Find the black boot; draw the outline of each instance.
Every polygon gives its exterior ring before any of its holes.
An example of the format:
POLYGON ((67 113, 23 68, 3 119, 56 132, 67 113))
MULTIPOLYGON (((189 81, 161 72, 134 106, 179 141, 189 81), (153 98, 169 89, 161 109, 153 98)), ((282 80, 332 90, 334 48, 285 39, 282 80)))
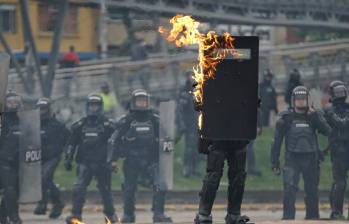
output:
POLYGON ((1 204, 0 209, 0 224, 8 224, 8 220, 7 217, 5 209, 6 211, 6 209, 4 205, 5 204, 1 204))
POLYGON ((10 218, 8 223, 11 224, 22 224, 22 221, 18 215, 17 215, 13 217, 10 217, 10 218))
POLYGON ((156 223, 171 223, 173 222, 171 217, 167 216, 166 215, 162 213, 163 214, 158 213, 154 213, 153 218, 153 222, 156 223))
POLYGON ((49 218, 53 219, 57 219, 62 213, 64 207, 64 203, 60 202, 61 203, 57 203, 53 205, 51 212, 49 216, 49 218))
POLYGON ((244 224, 249 223, 247 222, 251 219, 249 217, 245 216, 237 215, 227 214, 225 218, 225 220, 226 224, 244 224))
POLYGON ((339 212, 331 212, 330 217, 331 220, 345 220, 345 218, 343 214, 339 212))
POLYGON ((135 221, 135 216, 133 215, 128 214, 124 214, 122 219, 121 222, 122 223, 134 223, 135 221))
POLYGON ((8 220, 7 217, 5 217, 1 216, 0 219, 0 224, 8 224, 8 220))
POLYGON ((156 223, 161 222, 168 223, 172 223, 172 219, 164 214, 165 200, 166 191, 159 191, 159 190, 155 188, 154 190, 153 203, 153 207, 152 209, 154 214, 153 215, 153 222, 156 223))
POLYGON ((47 204, 45 203, 39 202, 36 207, 34 211, 34 214, 37 215, 45 215, 47 210, 47 204))
POLYGON ((123 217, 121 221, 123 223, 134 223, 135 221, 135 212, 134 214, 135 208, 135 199, 134 194, 135 196, 135 190, 133 189, 129 189, 123 186, 123 195, 124 209, 124 213, 123 217))
POLYGON ((197 214, 194 220, 194 224, 212 224, 212 217, 210 214, 209 216, 197 214))

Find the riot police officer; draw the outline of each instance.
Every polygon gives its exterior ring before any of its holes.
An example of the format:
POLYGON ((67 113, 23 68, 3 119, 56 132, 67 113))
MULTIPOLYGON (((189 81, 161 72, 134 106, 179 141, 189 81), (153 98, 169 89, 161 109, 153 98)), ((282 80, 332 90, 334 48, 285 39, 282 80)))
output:
POLYGON ((197 127, 198 113, 194 109, 193 97, 190 92, 192 88, 192 80, 191 76, 192 72, 188 72, 186 75, 186 82, 184 86, 179 93, 177 110, 176 113, 176 120, 178 132, 179 134, 175 141, 178 141, 182 135, 185 137, 185 145, 183 159, 183 176, 188 177, 198 175, 199 155, 197 151, 197 144, 198 132, 197 127))
POLYGON ((164 212, 165 197, 166 191, 159 188, 155 179, 158 172, 159 150, 159 117, 150 109, 149 96, 145 90, 138 89, 133 92, 130 107, 130 112, 118 121, 116 130, 109 141, 111 147, 114 151, 114 158, 125 158, 123 165, 124 178, 124 182, 122 186, 123 191, 124 213, 122 220, 123 223, 130 223, 135 222, 135 193, 139 182, 144 186, 153 188, 153 203, 152 207, 153 213, 153 222, 172 222, 171 218, 166 216, 164 212))
POLYGON ((56 185, 53 180, 55 171, 59 163, 63 148, 69 136, 69 132, 67 128, 60 122, 59 122, 51 112, 51 101, 47 98, 42 98, 37 101, 36 105, 40 110, 41 128, 42 158, 42 198, 35 209, 34 214, 38 215, 42 215, 46 214, 48 199, 50 199, 53 205, 51 211, 49 215, 50 218, 57 218, 61 215, 64 205, 60 197, 60 191, 56 185))
POLYGON ((330 100, 332 105, 325 109, 325 116, 329 124, 333 130, 329 138, 329 147, 331 155, 333 183, 330 195, 331 212, 330 219, 343 219, 343 203, 345 194, 347 173, 349 168, 349 105, 346 101, 348 93, 347 89, 344 83, 340 81, 333 81, 330 85, 330 100))
POLYGON ((107 142, 114 130, 114 123, 103 115, 103 100, 98 94, 91 94, 87 97, 86 110, 87 115, 71 126, 71 134, 66 151, 65 162, 65 167, 68 171, 72 169, 72 163, 74 156, 77 164, 77 179, 73 188, 73 199, 72 212, 71 216, 67 217, 67 223, 71 223, 73 218, 80 220, 82 219, 82 211, 85 200, 86 190, 90 183, 93 177, 97 179, 97 187, 101 195, 104 206, 104 213, 109 220, 113 223, 117 222, 117 218, 115 214, 111 190, 111 180, 112 170, 110 166, 107 162, 107 142))
POLYGON ((21 107, 22 103, 21 97, 14 92, 11 92, 6 95, 6 99, 5 112, 3 122, 1 127, 0 146, 0 181, 2 185, 4 192, 0 207, 0 223, 7 223, 7 221, 12 224, 21 224, 22 222, 19 216, 18 205, 18 186, 19 152, 19 141, 20 129, 18 113, 21 107))
POLYGON ((276 174, 280 174, 280 164, 279 160, 281 147, 284 137, 286 147, 285 158, 285 162, 283 170, 284 196, 283 201, 283 219, 295 219, 295 207, 296 193, 298 189, 298 184, 301 173, 304 181, 304 187, 306 196, 305 200, 306 210, 306 219, 319 219, 318 196, 319 168, 319 163, 320 153, 317 138, 317 131, 325 135, 330 135, 331 129, 324 118, 321 112, 309 107, 309 93, 307 88, 303 86, 297 86, 292 93, 292 108, 281 113, 276 125, 274 140, 271 150, 271 157, 272 169, 276 174))
POLYGON ((303 85, 301 79, 301 75, 298 69, 293 69, 291 73, 290 74, 289 81, 288 79, 287 85, 285 90, 285 94, 284 98, 286 103, 287 103, 290 108, 292 103, 291 97, 292 99, 292 92, 295 87, 303 85))

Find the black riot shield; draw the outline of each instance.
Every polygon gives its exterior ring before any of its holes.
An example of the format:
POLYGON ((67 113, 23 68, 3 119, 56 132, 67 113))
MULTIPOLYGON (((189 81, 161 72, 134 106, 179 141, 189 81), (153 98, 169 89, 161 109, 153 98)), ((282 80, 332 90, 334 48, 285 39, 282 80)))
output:
POLYGON ((40 126, 40 115, 39 110, 28 110, 26 111, 21 111, 19 115, 20 119, 20 127, 21 133, 20 137, 19 178, 19 203, 31 203, 38 202, 41 198, 42 194, 41 189, 41 149, 40 126))
POLYGON ((159 162, 158 185, 161 190, 172 190, 173 186, 173 151, 174 147, 175 127, 175 101, 167 101, 165 102, 161 102, 159 108, 160 117, 159 142, 160 145, 159 150, 159 162))
POLYGON ((256 138, 257 110, 258 108, 258 68, 259 46, 259 41, 258 37, 251 36, 241 37, 235 37, 234 46, 239 55, 233 56, 229 56, 217 65, 216 76, 214 79, 210 79, 203 85, 203 99, 202 122, 201 134, 203 138, 213 140, 250 140, 256 138))
POLYGON ((5 103, 5 99, 7 88, 8 77, 9 67, 10 58, 7 54, 3 53, 0 53, 0 113, 3 112, 4 112, 5 103))

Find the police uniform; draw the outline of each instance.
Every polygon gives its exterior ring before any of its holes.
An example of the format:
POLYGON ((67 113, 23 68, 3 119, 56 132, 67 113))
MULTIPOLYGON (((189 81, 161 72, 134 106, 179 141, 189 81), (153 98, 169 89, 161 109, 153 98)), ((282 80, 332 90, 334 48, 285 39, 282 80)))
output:
MULTIPOLYGON (((88 115, 72 125, 70 138, 68 142, 68 149, 66 155, 65 167, 69 170, 71 169, 71 164, 74 154, 77 165, 77 178, 73 188, 73 196, 72 215, 67 218, 68 223, 74 218, 81 220, 83 206, 85 202, 86 190, 93 178, 96 178, 97 182, 97 187, 101 195, 104 208, 103 212, 113 223, 117 221, 115 214, 111 189, 111 178, 112 172, 107 161, 107 145, 108 139, 114 130, 114 123, 109 119, 103 116, 101 111, 93 115, 88 115)), ((98 100, 102 101, 98 94, 88 98, 100 98, 98 100)))
POLYGON ((194 106, 192 94, 189 92, 192 86, 190 80, 187 80, 186 84, 179 94, 176 120, 177 126, 178 131, 180 136, 185 136, 185 145, 183 159, 183 176, 193 176, 198 174, 198 171, 197 171, 200 159, 197 150, 198 129, 197 127, 198 113, 194 110, 194 106))
POLYGON ((329 146, 331 157, 333 182, 330 195, 331 213, 331 218, 333 219, 342 218, 343 214, 343 204, 345 195, 346 185, 347 173, 349 169, 349 104, 345 102, 347 95, 347 90, 343 82, 337 81, 331 82, 330 88, 332 105, 325 109, 325 117, 333 130, 329 138, 329 146), (339 96, 335 96, 334 89, 337 86, 339 89, 342 88, 343 94, 339 96))
MULTIPOLYGON (((113 154, 115 158, 125 158, 123 165, 124 181, 122 187, 123 191, 124 211, 122 222, 127 223, 135 221, 135 193, 137 189, 137 185, 140 184, 145 187, 149 187, 153 188, 153 202, 152 206, 154 222, 172 222, 170 218, 164 215, 165 198, 166 192, 165 190, 159 188, 156 180, 159 166, 159 116, 147 108, 141 109, 140 110, 134 107, 131 101, 131 111, 117 122, 117 126, 116 130, 110 139, 110 143, 114 150, 113 154)), ((143 90, 136 90, 133 94, 133 100, 138 97, 142 97, 149 98, 148 94, 143 90)))
POLYGON ((276 91, 273 85, 272 84, 272 80, 273 74, 268 70, 267 69, 264 73, 264 79, 262 83, 261 83, 259 87, 261 102, 262 102, 261 107, 261 118, 260 116, 262 126, 269 126, 270 124, 270 111, 273 110, 277 113, 278 113, 276 98, 277 96, 276 91))
POLYGON ((317 138, 317 131, 327 136, 330 134, 331 129, 323 117, 322 112, 302 113, 297 113, 293 110, 289 110, 281 113, 276 125, 274 140, 271 151, 271 162, 273 168, 280 168, 279 160, 281 147, 284 137, 286 146, 285 159, 285 163, 283 169, 284 197, 283 200, 283 219, 295 219, 295 208, 296 194, 300 177, 302 174, 304 182, 304 188, 306 196, 305 200, 306 210, 306 219, 319 219, 318 200, 319 166, 319 148, 317 138))
POLYGON ((65 125, 58 121, 55 117, 50 114, 49 107, 50 103, 48 99, 41 99, 37 102, 38 107, 47 107, 47 114, 41 114, 41 128, 42 160, 42 200, 38 204, 35 210, 34 209, 34 214, 40 215, 46 213, 47 205, 49 198, 53 205, 49 218, 58 218, 60 215, 64 206, 63 202, 61 200, 60 191, 54 182, 54 174, 57 167, 60 161, 61 156, 64 147, 68 139, 70 133, 69 132, 65 125))
MULTIPOLYGON (((23 223, 22 222, 19 216, 18 195, 18 185, 19 159, 19 138, 21 133, 20 128, 19 119, 17 115, 18 108, 14 109, 16 110, 4 112, 3 122, 1 126, 0 147, 0 182, 2 186, 3 190, 3 196, 1 201, 0 210, 0 221, 3 223, 7 223, 6 220, 8 220, 12 223, 17 224, 23 223)), ((14 93, 9 93, 6 98, 19 98, 19 96, 14 93)), ((19 99, 16 100, 20 101, 19 99)))

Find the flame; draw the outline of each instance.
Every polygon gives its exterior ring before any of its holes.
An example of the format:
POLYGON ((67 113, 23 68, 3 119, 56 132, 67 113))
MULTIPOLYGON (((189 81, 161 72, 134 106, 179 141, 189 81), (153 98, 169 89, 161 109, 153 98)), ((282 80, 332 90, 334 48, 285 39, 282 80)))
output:
POLYGON ((75 218, 74 217, 71 221, 71 224, 84 224, 84 223, 75 218))
MULTIPOLYGON (((221 62, 227 55, 238 55, 238 52, 233 47, 234 40, 233 36, 226 32, 222 36, 217 34, 213 31, 209 31, 207 34, 200 33, 199 29, 200 23, 189 16, 179 15, 175 15, 170 21, 172 28, 170 31, 162 26, 159 27, 158 31, 164 35, 168 35, 166 38, 168 42, 174 42, 178 48, 180 47, 197 44, 199 49, 198 60, 198 64, 193 67, 193 78, 196 84, 196 86, 192 93, 193 93, 196 102, 199 106, 203 106, 203 87, 205 82, 209 79, 215 77, 217 64, 221 62)), ((198 124, 201 130, 202 117, 200 113, 198 124)))
POLYGON ((106 216, 105 219, 105 224, 112 224, 112 223, 106 216))
MULTIPOLYGON (((74 217, 71 221, 71 224, 86 224, 82 222, 75 218, 74 217)), ((112 223, 106 216, 105 219, 105 224, 112 224, 112 223)))

